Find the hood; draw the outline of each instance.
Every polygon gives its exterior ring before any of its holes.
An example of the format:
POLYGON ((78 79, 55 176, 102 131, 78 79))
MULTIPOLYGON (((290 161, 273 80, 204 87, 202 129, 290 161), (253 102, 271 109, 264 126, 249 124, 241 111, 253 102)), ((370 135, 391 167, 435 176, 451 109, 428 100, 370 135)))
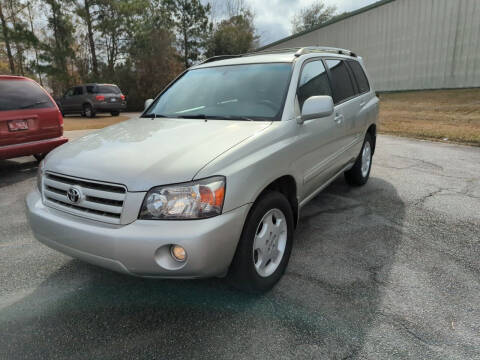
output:
POLYGON ((202 167, 231 148, 269 126, 271 122, 238 121, 175 119, 159 119, 139 118, 117 124, 87 135, 64 145, 51 152, 44 163, 46 170, 82 178, 126 185, 129 191, 145 191, 155 186, 190 181, 202 167))

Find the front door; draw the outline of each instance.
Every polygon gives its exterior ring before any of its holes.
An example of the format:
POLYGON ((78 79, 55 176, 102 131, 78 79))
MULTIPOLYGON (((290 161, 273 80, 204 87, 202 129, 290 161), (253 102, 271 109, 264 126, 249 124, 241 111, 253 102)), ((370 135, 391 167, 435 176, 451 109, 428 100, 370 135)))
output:
POLYGON ((65 113, 71 111, 72 111, 73 102, 73 98, 74 88, 70 88, 64 95, 61 100, 61 107, 63 112, 65 113))
MULTIPOLYGON (((335 157, 341 147, 341 141, 344 133, 343 122, 335 117, 335 113, 327 117, 309 120, 298 126, 297 135, 300 139, 297 143, 301 154, 297 162, 296 166, 303 174, 303 191, 301 195, 301 200, 306 198, 334 175, 335 157)), ((332 93, 326 70, 323 63, 320 59, 314 59, 311 61, 306 62, 303 66, 297 91, 297 99, 300 112, 305 100, 312 96, 327 95, 332 97, 332 93)))
POLYGON ((83 109, 84 95, 84 91, 83 86, 76 86, 74 89, 72 100, 72 111, 79 112, 81 112, 83 109))

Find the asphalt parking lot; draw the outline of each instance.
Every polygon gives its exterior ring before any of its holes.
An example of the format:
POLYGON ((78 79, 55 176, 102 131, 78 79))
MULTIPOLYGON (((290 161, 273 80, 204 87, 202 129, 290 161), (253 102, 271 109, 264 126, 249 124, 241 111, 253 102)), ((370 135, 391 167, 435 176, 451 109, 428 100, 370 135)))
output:
POLYGON ((287 274, 272 291, 262 296, 246 295, 233 290, 221 279, 194 281, 144 280, 114 273, 75 260, 49 249, 34 240, 25 217, 24 197, 35 186, 36 164, 31 157, 0 161, 0 359, 29 359, 153 358, 280 359, 294 358, 373 359, 399 358, 422 359, 480 359, 480 148, 469 147, 379 136, 370 182, 365 187, 354 189, 347 187, 342 179, 338 179, 304 209, 287 274))

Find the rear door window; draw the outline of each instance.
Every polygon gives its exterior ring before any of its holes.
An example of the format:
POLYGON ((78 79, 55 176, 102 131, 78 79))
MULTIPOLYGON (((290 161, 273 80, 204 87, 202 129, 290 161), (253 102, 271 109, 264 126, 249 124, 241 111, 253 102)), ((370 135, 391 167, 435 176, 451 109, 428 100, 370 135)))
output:
POLYGON ((348 61, 348 63, 352 71, 357 83, 359 90, 360 93, 365 93, 369 91, 370 89, 369 83, 365 73, 361 65, 356 61, 350 60, 352 61, 348 61))
POLYGON ((96 88, 96 93, 105 94, 120 94, 121 92, 119 88, 115 85, 98 85, 96 88))
POLYGON ((76 87, 74 88, 74 92, 73 94, 74 96, 83 95, 83 87, 79 86, 81 87, 76 87))
POLYGON ((42 88, 33 81, 25 80, 0 80, 0 111, 9 111, 14 110, 29 109, 52 108, 54 105, 50 98, 42 88))
POLYGON ((327 95, 331 96, 332 94, 326 70, 321 60, 317 60, 306 63, 303 68, 297 92, 300 108, 302 108, 303 104, 309 97, 314 96, 327 95))
POLYGON ((95 86, 91 85, 87 85, 89 86, 86 86, 87 93, 91 94, 95 93, 95 86))
POLYGON ((327 59, 326 62, 331 74, 333 90, 333 97, 335 104, 339 103, 354 96, 355 96, 355 90, 347 66, 343 60, 331 59, 327 59))

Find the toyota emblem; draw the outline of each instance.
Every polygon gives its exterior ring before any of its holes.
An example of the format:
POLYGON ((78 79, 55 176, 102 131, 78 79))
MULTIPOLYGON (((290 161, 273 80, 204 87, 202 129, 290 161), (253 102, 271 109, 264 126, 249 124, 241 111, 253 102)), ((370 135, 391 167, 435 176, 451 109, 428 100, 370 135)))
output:
POLYGON ((72 187, 68 189, 67 194, 68 199, 73 203, 77 203, 79 202, 81 198, 81 194, 80 190, 74 187, 72 187))

